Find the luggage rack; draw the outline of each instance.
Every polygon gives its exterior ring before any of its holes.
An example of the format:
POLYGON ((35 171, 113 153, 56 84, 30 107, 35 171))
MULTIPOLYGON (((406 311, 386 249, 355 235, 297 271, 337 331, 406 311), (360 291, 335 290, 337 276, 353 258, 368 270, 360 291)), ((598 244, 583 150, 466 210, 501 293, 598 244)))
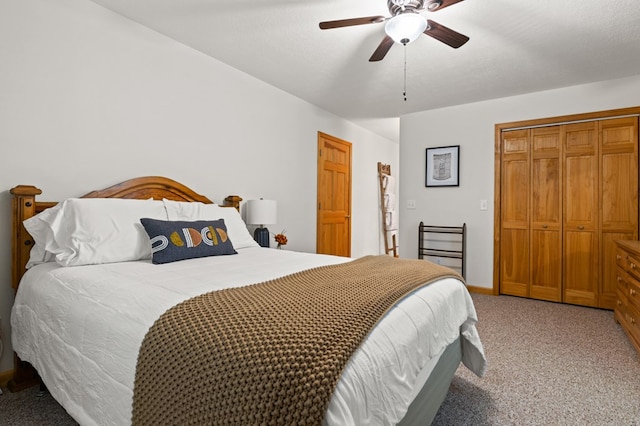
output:
POLYGON ((458 267, 461 271, 461 275, 465 278, 466 268, 465 269, 466 233, 466 223, 459 227, 453 226, 439 226, 425 225, 420 221, 418 232, 419 247, 418 248, 418 258, 423 260, 425 256, 436 258, 436 263, 440 263, 439 258, 444 258, 459 259, 460 263, 458 267), (429 234, 443 234, 438 238, 429 238, 429 234), (460 235, 460 237, 445 236, 451 234, 456 235, 460 235))

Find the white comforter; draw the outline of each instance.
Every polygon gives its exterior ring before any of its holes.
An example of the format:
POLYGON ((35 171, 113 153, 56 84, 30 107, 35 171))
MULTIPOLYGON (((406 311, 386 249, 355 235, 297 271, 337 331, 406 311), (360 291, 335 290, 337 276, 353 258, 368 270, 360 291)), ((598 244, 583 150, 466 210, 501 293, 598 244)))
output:
MULTIPOLYGON (((13 347, 20 358, 33 364, 52 394, 81 425, 130 425, 134 377, 138 351, 146 331, 162 313, 179 302, 208 291, 251 284, 320 265, 341 263, 350 259, 270 249, 248 248, 238 250, 238 255, 211 257, 158 265, 144 261, 73 267, 60 267, 53 263, 42 264, 29 270, 22 280, 14 305, 11 318, 13 347)), ((475 328, 476 313, 466 287, 458 280, 446 279, 425 287, 401 302, 386 315, 350 360, 331 400, 324 423, 334 425, 395 424, 402 418, 443 350, 461 334, 463 339, 463 363, 481 376, 485 367, 483 350, 475 328)))

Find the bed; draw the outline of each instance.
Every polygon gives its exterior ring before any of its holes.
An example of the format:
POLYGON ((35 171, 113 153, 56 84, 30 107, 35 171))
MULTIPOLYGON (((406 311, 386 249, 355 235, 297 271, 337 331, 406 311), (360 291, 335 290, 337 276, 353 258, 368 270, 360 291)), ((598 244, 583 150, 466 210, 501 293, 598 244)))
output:
MULTIPOLYGON (((12 189, 14 219, 12 285, 17 290, 11 318, 15 362, 12 388, 19 389, 40 378, 55 399, 81 424, 145 424, 136 413, 143 380, 139 378, 144 348, 153 326, 169 312, 205 295, 217 295, 257 288, 254 283, 277 282, 316 271, 335 271, 362 261, 338 257, 263 248, 253 242, 239 214, 240 196, 228 196, 220 207, 184 185, 165 177, 145 177, 134 179, 60 203, 36 201, 41 192, 37 187, 20 185, 12 189), (77 249, 78 239, 100 234, 117 219, 129 215, 148 217, 154 225, 193 223, 207 219, 222 221, 211 234, 186 234, 189 245, 212 249, 211 237, 231 242, 234 253, 205 254, 176 260, 171 252, 166 263, 161 245, 175 236, 154 239, 146 225, 133 224, 140 236, 111 246, 111 241, 91 241, 77 249), (66 243, 52 247, 38 226, 48 215, 62 221, 66 243), (111 223, 104 225, 96 218, 106 211, 111 223), (126 257, 130 244, 137 244, 133 258, 126 257), (55 252, 67 243, 77 250, 55 252), (67 236, 81 228, 81 235, 67 236), (129 205, 123 200, 141 201, 129 205), (117 203, 105 200, 124 199, 117 203), (140 242, 146 236, 146 244, 140 242)), ((461 362, 480 376, 487 365, 475 324, 478 318, 462 279, 448 275, 408 292, 382 314, 341 367, 335 386, 330 386, 328 404, 320 404, 322 425, 394 424, 430 424, 446 394, 451 380, 461 362)), ((152 384, 151 398, 178 393, 184 383, 167 380, 152 384)), ((205 382, 217 390, 217 377, 205 382)), ((181 359, 170 351, 166 359, 181 359)), ((154 377, 174 374, 168 370, 154 377)), ((200 382, 200 376, 184 382, 200 382)), ((383 259, 365 259, 379 264, 383 259)))

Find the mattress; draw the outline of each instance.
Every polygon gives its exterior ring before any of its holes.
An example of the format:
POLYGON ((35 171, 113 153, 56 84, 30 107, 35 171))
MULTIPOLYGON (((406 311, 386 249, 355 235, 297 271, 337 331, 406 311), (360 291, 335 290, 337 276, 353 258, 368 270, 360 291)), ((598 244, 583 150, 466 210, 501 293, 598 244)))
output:
MULTIPOLYGON (((14 349, 20 358, 31 363, 38 371, 54 398, 82 425, 130 425, 134 377, 138 350, 148 329, 161 314, 181 301, 209 291, 252 284, 318 266, 346 262, 347 258, 254 247, 241 249, 234 256, 216 256, 158 265, 143 261, 69 267, 61 267, 52 262, 32 267, 22 279, 12 311, 12 341, 14 349)), ((464 283, 448 278, 423 287, 404 299, 388 312, 350 359, 331 399, 324 422, 328 425, 396 424, 403 418, 411 402, 418 394, 447 346, 461 337, 463 362, 479 376, 484 372, 485 362, 482 346, 475 327, 476 313, 464 283)))

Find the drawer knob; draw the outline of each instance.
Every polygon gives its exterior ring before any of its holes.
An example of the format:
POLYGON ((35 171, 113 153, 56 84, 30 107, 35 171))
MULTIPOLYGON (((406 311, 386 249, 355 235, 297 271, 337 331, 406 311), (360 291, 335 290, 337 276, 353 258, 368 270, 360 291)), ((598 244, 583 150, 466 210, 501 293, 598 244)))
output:
POLYGON ((617 281, 620 282, 622 281, 622 278, 619 276, 617 276, 617 281))
POLYGON ((630 263, 630 269, 634 269, 636 268, 636 264, 634 263, 630 263))
POLYGON ((617 304, 618 306, 622 305, 622 302, 619 300, 617 300, 617 304))
POLYGON ((636 292, 636 290, 634 289, 630 289, 629 293, 630 293, 631 296, 635 296, 636 292))
POLYGON ((578 227, 579 230, 584 230, 584 226, 581 225, 579 226, 578 227))
POLYGON ((617 256, 616 254, 616 259, 619 260, 621 260, 621 256, 618 254, 617 256))

